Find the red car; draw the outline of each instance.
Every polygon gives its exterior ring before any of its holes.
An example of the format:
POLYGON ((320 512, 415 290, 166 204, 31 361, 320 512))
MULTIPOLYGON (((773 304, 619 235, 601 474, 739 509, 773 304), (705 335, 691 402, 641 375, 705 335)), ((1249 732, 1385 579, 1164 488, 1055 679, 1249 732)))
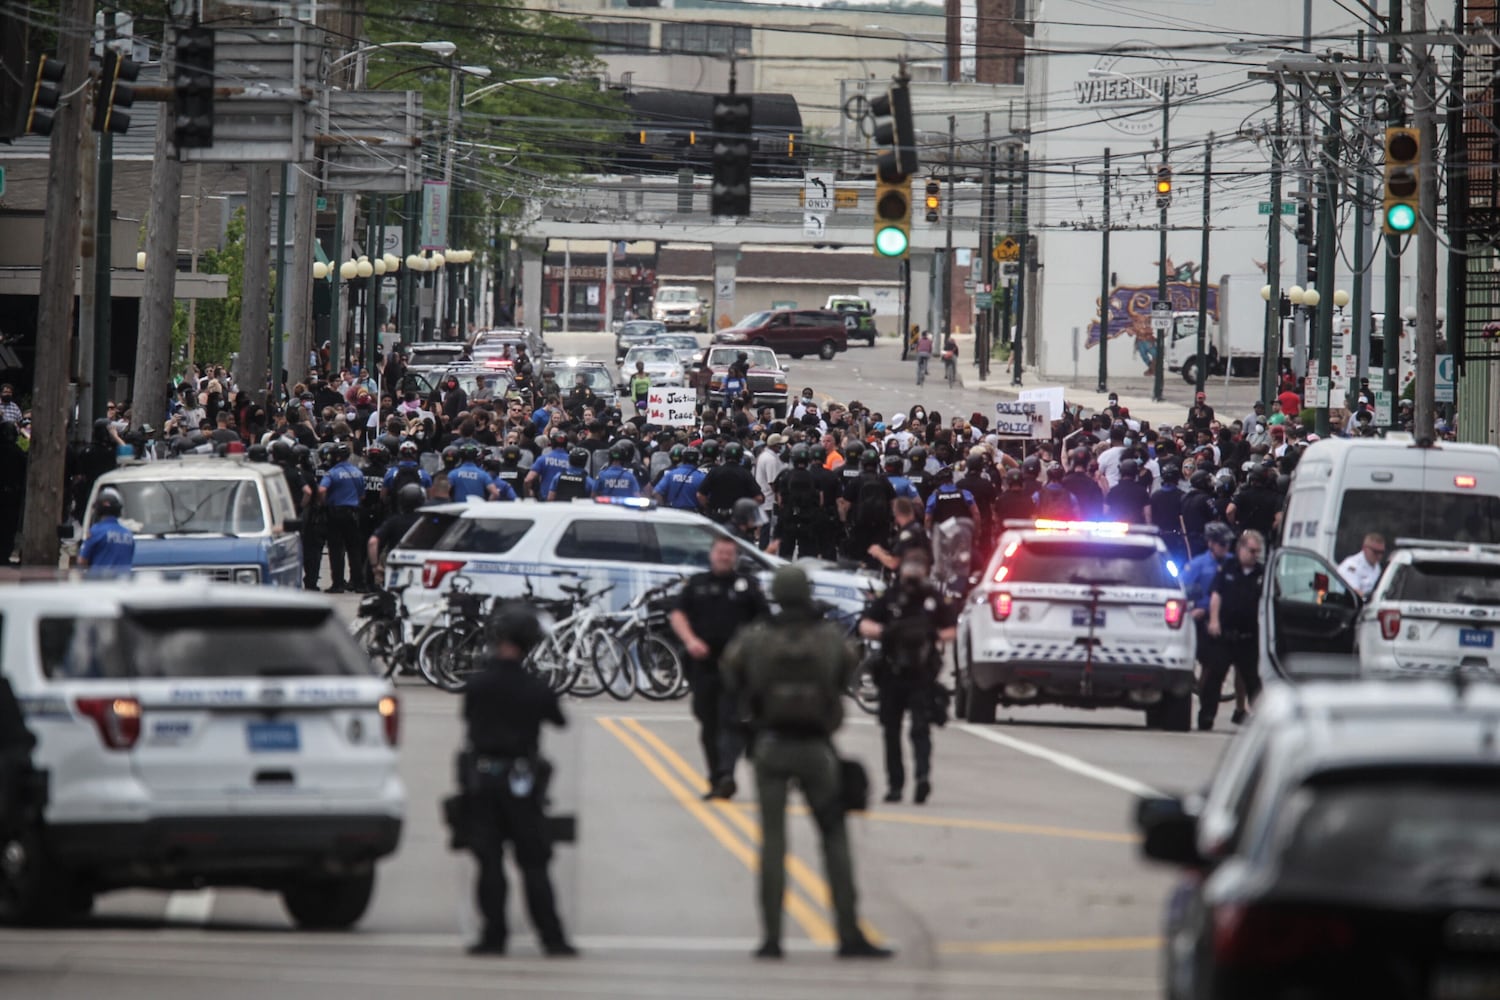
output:
POLYGON ((797 360, 808 354, 815 354, 823 360, 830 360, 838 353, 848 350, 847 327, 841 313, 813 308, 813 310, 768 310, 751 314, 732 327, 719 331, 713 338, 714 344, 764 346, 797 360))

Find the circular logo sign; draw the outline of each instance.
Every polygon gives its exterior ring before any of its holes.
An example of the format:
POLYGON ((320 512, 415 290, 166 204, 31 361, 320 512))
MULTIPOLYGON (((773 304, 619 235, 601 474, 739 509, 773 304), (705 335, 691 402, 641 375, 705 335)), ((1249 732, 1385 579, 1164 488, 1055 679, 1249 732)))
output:
POLYGON ((1199 75, 1196 70, 1183 67, 1169 54, 1145 41, 1130 41, 1103 55, 1081 80, 1075 82, 1075 96, 1078 106, 1092 109, 1100 120, 1115 130, 1128 135, 1146 135, 1161 129, 1165 103, 1168 118, 1175 118, 1181 102, 1198 96, 1199 75))

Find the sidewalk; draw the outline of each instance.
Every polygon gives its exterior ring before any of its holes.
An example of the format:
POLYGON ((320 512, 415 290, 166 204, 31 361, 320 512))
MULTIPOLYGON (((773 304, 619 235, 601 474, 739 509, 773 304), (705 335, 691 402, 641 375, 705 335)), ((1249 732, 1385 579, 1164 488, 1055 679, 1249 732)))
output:
MULTIPOLYGON (((1108 405, 1108 393, 1099 393, 1097 374, 1085 374, 1081 363, 1078 376, 1042 378, 1031 365, 1023 366, 1022 386, 1012 386, 1012 366, 992 361, 988 378, 980 382, 972 359, 973 335, 963 335, 955 338, 966 361, 959 370, 966 388, 992 392, 1001 399, 1016 399, 1022 389, 1063 386, 1067 403, 1081 405, 1086 413, 1098 412, 1108 405)), ((1179 373, 1165 372, 1163 386, 1164 402, 1153 402, 1154 378, 1140 374, 1141 367, 1131 358, 1129 375, 1110 375, 1108 389, 1117 394, 1121 406, 1128 410, 1132 419, 1148 421, 1152 427, 1183 425, 1194 398, 1194 386, 1184 381, 1179 373)), ((1248 414, 1259 394, 1258 381, 1251 379, 1230 379, 1227 387, 1220 376, 1205 383, 1206 402, 1215 409, 1215 416, 1227 424, 1248 414)), ((1097 355, 1089 355, 1088 360, 1097 365, 1097 355)))

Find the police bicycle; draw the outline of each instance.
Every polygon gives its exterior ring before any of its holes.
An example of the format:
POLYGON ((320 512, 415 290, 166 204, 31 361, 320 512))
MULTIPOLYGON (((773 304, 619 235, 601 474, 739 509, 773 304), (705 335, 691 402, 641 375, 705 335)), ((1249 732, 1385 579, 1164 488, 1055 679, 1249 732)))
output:
POLYGON ((460 573, 454 577, 452 590, 446 595, 443 608, 412 635, 414 622, 401 596, 410 585, 395 586, 362 598, 353 637, 385 677, 419 674, 431 685, 447 691, 461 691, 466 681, 453 674, 446 662, 452 650, 466 637, 483 633, 483 597, 469 593, 471 580, 460 573))

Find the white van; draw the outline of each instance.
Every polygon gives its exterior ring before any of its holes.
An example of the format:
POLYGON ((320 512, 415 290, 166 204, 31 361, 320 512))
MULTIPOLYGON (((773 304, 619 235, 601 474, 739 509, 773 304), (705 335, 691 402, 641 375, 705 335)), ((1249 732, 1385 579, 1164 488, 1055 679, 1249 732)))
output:
POLYGON ((1420 448, 1408 434, 1392 434, 1383 439, 1330 438, 1313 443, 1303 454, 1293 474, 1281 529, 1281 545, 1313 552, 1335 565, 1359 548, 1367 532, 1380 532, 1390 542, 1403 538, 1486 544, 1500 543, 1500 449, 1490 445, 1446 443, 1420 448))

